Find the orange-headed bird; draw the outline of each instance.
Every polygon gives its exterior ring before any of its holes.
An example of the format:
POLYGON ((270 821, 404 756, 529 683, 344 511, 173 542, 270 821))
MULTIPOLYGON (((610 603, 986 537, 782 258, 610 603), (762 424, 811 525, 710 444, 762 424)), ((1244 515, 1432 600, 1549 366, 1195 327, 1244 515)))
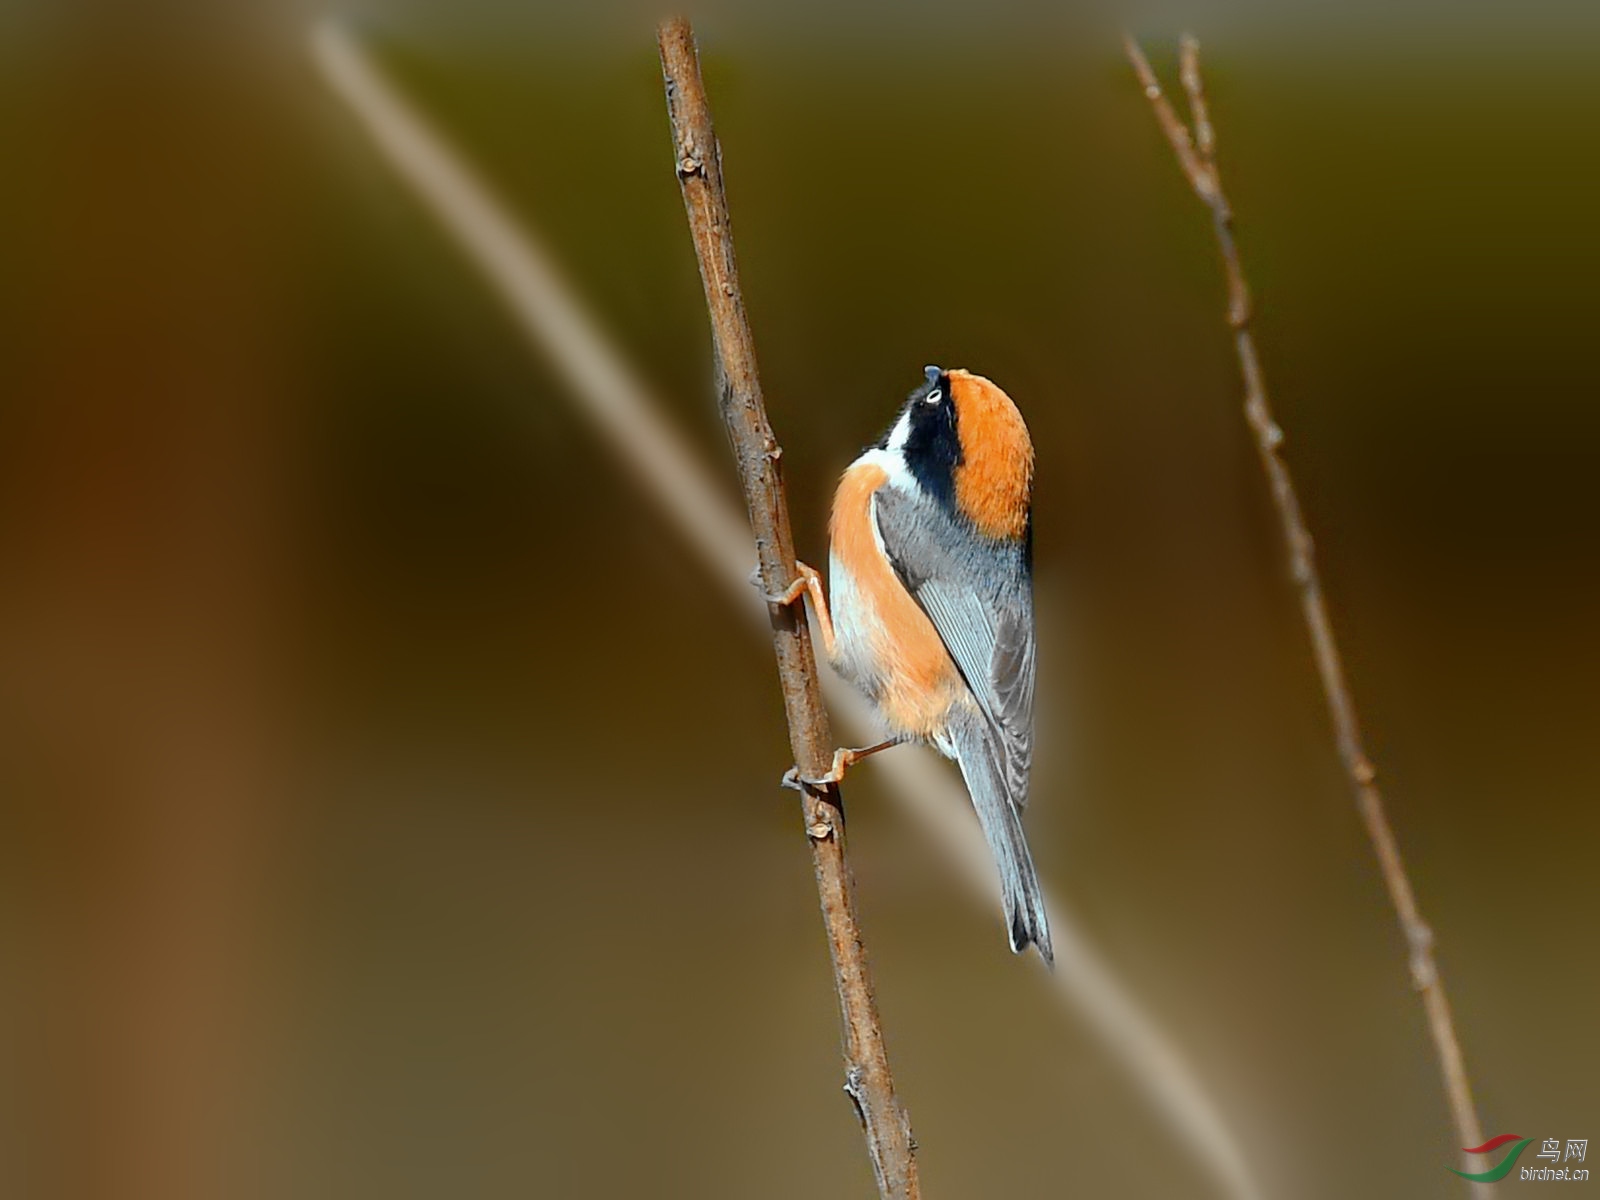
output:
POLYGON ((1034 453, 1026 425, 1012 400, 990 380, 967 372, 929 366, 886 435, 847 468, 836 491, 830 525, 831 616, 816 571, 801 564, 802 577, 780 600, 810 595, 832 665, 870 698, 892 737, 866 750, 840 750, 825 782, 836 782, 848 765, 870 753, 910 740, 930 744, 959 765, 999 870, 1011 948, 1019 953, 1033 942, 1047 963, 1053 959, 1045 906, 1020 819, 1029 794, 1035 681, 1031 501, 1034 453))

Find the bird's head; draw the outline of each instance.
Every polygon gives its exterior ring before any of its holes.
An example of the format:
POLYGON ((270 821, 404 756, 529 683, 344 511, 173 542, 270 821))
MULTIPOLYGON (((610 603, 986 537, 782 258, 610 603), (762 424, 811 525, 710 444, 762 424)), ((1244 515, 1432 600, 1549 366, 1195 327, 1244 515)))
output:
POLYGON ((1032 443, 1019 411, 1005 392, 989 380, 962 369, 948 370, 928 365, 924 382, 910 394, 897 420, 881 442, 882 448, 901 453, 911 473, 928 493, 983 534, 996 539, 1022 539, 1027 532, 1034 458, 1032 443))

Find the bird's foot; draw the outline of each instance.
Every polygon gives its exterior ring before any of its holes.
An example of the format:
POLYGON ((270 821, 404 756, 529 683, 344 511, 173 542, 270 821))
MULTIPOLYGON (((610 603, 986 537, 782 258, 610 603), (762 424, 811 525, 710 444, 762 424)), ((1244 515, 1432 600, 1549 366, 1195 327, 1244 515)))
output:
POLYGON ((802 777, 798 767, 791 767, 781 780, 782 786, 795 790, 835 786, 841 782, 847 770, 856 763, 870 756, 903 743, 907 738, 897 736, 874 745, 861 748, 840 748, 835 751, 832 763, 828 771, 819 777, 802 777))

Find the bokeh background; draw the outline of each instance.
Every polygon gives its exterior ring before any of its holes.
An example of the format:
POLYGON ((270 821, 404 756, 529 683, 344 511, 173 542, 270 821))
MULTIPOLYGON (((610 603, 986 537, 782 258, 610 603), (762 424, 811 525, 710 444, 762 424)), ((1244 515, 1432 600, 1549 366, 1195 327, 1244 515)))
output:
MULTIPOLYGON (((305 49, 313 5, 106 2, 0 8, 0 379, 0 1194, 99 1197, 866 1197, 872 1180, 839 1079, 835 1004, 793 797, 770 652, 591 428, 479 278, 317 77, 305 49)), ((696 12, 725 159, 744 278, 803 554, 822 561, 830 484, 932 361, 987 373, 1018 399, 1038 443, 1037 550, 1043 674, 1031 838, 1046 881, 1203 1077, 1272 1197, 1458 1196, 1453 1141, 1403 947, 1336 761, 1260 473, 1244 431, 1210 235, 1120 57, 1108 13, 1018 6, 762 5, 696 12)), ((1598 535, 1599 20, 1591 6, 1259 6, 1184 13, 1204 41, 1223 161, 1259 306, 1260 345, 1381 777, 1451 994, 1487 1132, 1576 1139, 1600 1134, 1598 535)), ((529 225, 733 494, 711 398, 708 336, 667 139, 648 6, 414 2, 342 9, 344 21, 529 225)), ((1206 1197, 1211 1186, 1102 1045, 1063 1009, 864 766, 849 781, 853 863, 892 1054, 932 1197, 1206 1197)), ((1134 18, 1166 71, 1180 16, 1151 10, 1134 18)))

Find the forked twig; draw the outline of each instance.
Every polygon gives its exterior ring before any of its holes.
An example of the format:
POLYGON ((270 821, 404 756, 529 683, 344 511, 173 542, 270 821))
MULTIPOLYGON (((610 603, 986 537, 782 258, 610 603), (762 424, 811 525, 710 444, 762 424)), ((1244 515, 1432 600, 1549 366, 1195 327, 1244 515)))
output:
MULTIPOLYGON (((1252 304, 1233 233, 1232 216, 1215 159, 1215 138, 1200 72, 1198 40, 1187 34, 1180 40, 1179 71, 1193 123, 1192 132, 1174 110, 1136 39, 1124 34, 1125 51, 1162 130, 1195 194, 1209 208, 1226 278, 1228 314, 1244 384, 1244 409, 1273 497, 1341 758, 1409 950, 1412 981, 1422 998, 1457 1136, 1463 1147, 1477 1147, 1484 1142, 1450 1008, 1435 961, 1433 933, 1421 914, 1376 782, 1376 771, 1367 753, 1315 561, 1313 543, 1281 448, 1284 436, 1271 411, 1251 326, 1252 304)), ((1466 1170, 1474 1170, 1474 1156, 1462 1153, 1466 1170)))
MULTIPOLYGON (((721 161, 690 23, 680 16, 661 22, 658 37, 676 165, 710 314, 721 394, 720 406, 739 467, 758 552, 760 581, 768 597, 779 596, 798 578, 778 444, 767 421, 751 333, 742 298, 722 177, 721 161)), ((880 1193, 887 1200, 914 1200, 920 1193, 914 1143, 908 1119, 896 1098, 853 898, 853 884, 845 853, 845 823, 838 785, 801 786, 803 812, 831 953, 844 1030, 847 1065, 845 1086, 861 1118, 880 1193)), ((800 779, 817 779, 829 771, 835 747, 804 609, 775 602, 770 606, 772 633, 795 761, 800 779)))

